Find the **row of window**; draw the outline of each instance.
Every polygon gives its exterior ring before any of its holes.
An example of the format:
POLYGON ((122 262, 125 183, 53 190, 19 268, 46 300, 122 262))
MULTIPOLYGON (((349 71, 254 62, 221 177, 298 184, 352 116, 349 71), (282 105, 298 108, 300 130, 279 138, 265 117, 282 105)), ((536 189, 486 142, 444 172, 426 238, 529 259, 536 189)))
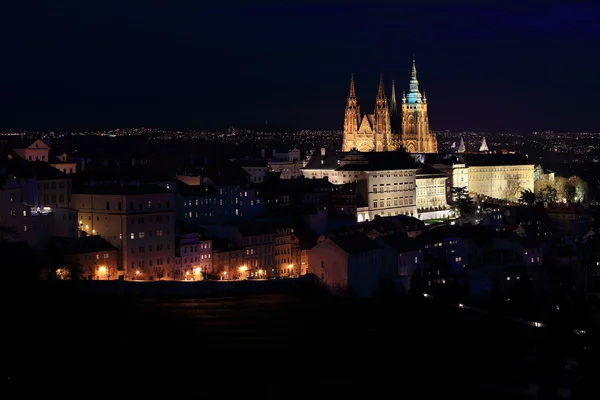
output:
MULTIPOLYGON (((145 223, 145 219, 144 217, 140 217, 139 219, 138 217, 138 224, 142 224, 145 223)), ((154 222, 163 222, 163 216, 156 216, 156 221, 154 222)), ((135 218, 130 218, 130 223, 131 225, 135 224, 135 218)), ((152 217, 150 216, 147 217, 147 222, 150 223, 152 223, 152 217)), ((168 222, 170 221, 170 217, 168 214, 166 217, 166 221, 168 222)), ((98 217, 97 217, 98 219, 100 218, 98 217)))
MULTIPOLYGON (((87 254, 84 256, 84 260, 89 261, 94 259, 99 260, 100 260, 101 256, 100 254, 90 255, 92 254, 87 254)), ((108 253, 104 253, 102 258, 105 259, 106 259, 110 258, 110 254, 108 253)))
POLYGON ((47 190, 48 189, 56 189, 57 187, 57 185, 59 189, 64 189, 65 187, 65 182, 58 182, 58 185, 57 184, 56 182, 52 182, 51 184, 45 183, 41 184, 38 184, 38 190, 42 189, 42 187, 43 185, 43 189, 47 190))
MULTIPOLYGON (((156 232, 156 236, 158 237, 162 237, 165 232, 167 237, 170 235, 170 230, 166 230, 164 233, 163 230, 157 230, 156 232)), ((138 232, 138 238, 141 239, 145 238, 146 234, 146 232, 141 231, 143 232, 138 232)), ((134 232, 130 232, 130 240, 134 240, 136 236, 134 232)), ((148 231, 148 236, 150 237, 154 236, 152 231, 148 231)))
MULTIPOLYGON (((107 210, 111 210, 111 202, 107 201, 105 204, 105 209, 107 210)), ((150 199, 147 203, 147 209, 152 209, 153 207, 153 203, 150 199)), ((121 202, 117 202, 117 206, 116 210, 121 211, 122 209, 122 204, 121 202)), ((161 209, 162 207, 162 203, 159 199, 156 203, 157 208, 161 209)), ((130 201, 130 205, 129 210, 134 210, 135 208, 135 203, 130 201)), ((144 208, 144 204, 140 202, 139 204, 138 202, 138 210, 143 210, 144 208)), ((170 208, 170 200, 166 200, 166 209, 170 208)), ((81 208, 85 209, 85 204, 83 204, 81 208)))
POLYGON ((410 177, 415 175, 415 172, 406 171, 404 172, 390 172, 378 174, 374 174, 370 177, 374 178, 378 178, 378 177, 382 178, 399 177, 410 177))
POLYGON ((372 193, 377 193, 394 192, 411 190, 415 190, 415 184, 407 182, 403 182, 399 183, 394 183, 392 187, 389 183, 385 185, 380 183, 379 188, 374 184, 373 187, 372 193))
MULTIPOLYGON (((403 206, 412 205, 414 204, 412 195, 411 197, 403 198, 394 198, 393 201, 393 206, 403 206)), ((392 206, 392 201, 391 197, 386 199, 374 200, 373 203, 373 208, 377 208, 390 207, 392 206)))
MULTIPOLYGON (((156 251, 162 251, 164 247, 164 245, 162 244, 157 244, 156 247, 156 251)), ((141 253, 145 253, 145 249, 146 250, 145 246, 139 246, 138 248, 138 252, 141 253)), ((150 245, 148 247, 148 252, 152 252, 153 251, 153 247, 154 246, 150 245)), ((135 247, 131 247, 130 250, 131 254, 135 254, 135 247)), ((167 250, 171 249, 170 248, 170 244, 168 242, 166 246, 167 250)))
MULTIPOLYGON (((138 263, 137 267, 142 267, 146 266, 145 260, 139 260, 138 263)), ((163 265, 163 258, 158 258, 155 265, 163 265)), ((152 267, 153 265, 153 259, 149 259, 148 262, 147 266, 152 267)), ((131 267, 132 269, 136 268, 135 263, 136 262, 131 262, 131 267)), ((166 257, 166 264, 170 264, 170 257, 166 257)))
MULTIPOLYGON (((203 254, 199 256, 201 257, 191 257, 189 258, 189 262, 199 262, 197 261, 212 259, 211 254, 203 254)), ((186 257, 184 258, 183 259, 183 263, 188 263, 188 258, 186 257)), ((181 260, 177 260, 176 263, 181 264, 181 260)))

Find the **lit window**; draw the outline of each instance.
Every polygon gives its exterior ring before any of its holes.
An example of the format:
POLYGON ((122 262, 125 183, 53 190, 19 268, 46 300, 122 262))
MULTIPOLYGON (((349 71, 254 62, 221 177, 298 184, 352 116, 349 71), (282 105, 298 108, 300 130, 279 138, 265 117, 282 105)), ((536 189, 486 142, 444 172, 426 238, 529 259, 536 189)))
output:
POLYGON ((24 229, 23 227, 24 232, 27 232, 27 225, 24 225, 24 229))
POLYGON ((135 234, 134 233, 130 233, 130 239, 134 240, 133 239, 135 238, 135 234))
POLYGON ((138 236, 139 238, 143 238, 145 237, 145 233, 143 232, 139 232, 138 236))
POLYGON ((122 240, 122 233, 119 233, 119 239, 122 240))
POLYGON ((96 254, 96 258, 97 260, 100 259, 100 255, 98 254, 96 254))
POLYGON ((418 262, 418 257, 414 257, 416 258, 413 260, 415 260, 415 264, 419 263, 418 262))
POLYGON ((27 215, 27 211, 25 210, 23 210, 23 216, 26 217, 27 215))
POLYGON ((108 259, 109 257, 109 253, 105 253, 104 256, 105 259, 108 259))
POLYGON ((459 262, 462 261, 462 257, 456 257, 455 260, 455 262, 459 262))

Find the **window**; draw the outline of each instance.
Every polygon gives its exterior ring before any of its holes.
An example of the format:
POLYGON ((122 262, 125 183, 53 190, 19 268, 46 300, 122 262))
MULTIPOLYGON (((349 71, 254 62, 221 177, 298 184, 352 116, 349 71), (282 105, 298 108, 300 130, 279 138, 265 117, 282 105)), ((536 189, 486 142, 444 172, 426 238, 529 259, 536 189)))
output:
POLYGON ((163 231, 161 230, 157 230, 156 234, 158 237, 162 237, 163 235, 163 231))
POLYGON ((27 225, 24 225, 23 231, 26 232, 27 232, 27 225))
POLYGON ((110 210, 110 202, 106 202, 106 210, 110 210))
POLYGON ((462 261, 462 257, 456 257, 455 260, 455 262, 461 262, 462 261))
POLYGON ((135 235, 132 231, 132 233, 130 233, 130 239, 133 239, 131 240, 135 239, 135 235))
POLYGON ((10 203, 14 203, 15 201, 15 197, 13 193, 11 193, 10 196, 10 203))
POLYGON ((96 259, 99 260, 100 259, 100 255, 98 254, 96 254, 96 259))
POLYGON ((140 239, 145 237, 145 232, 140 232, 139 231, 138 236, 140 239))
POLYGON ((148 201, 148 209, 151 209, 152 207, 152 201, 148 201))
POLYGON ((27 211, 25 210, 23 210, 23 216, 26 217, 27 215, 27 211))
POLYGON ((105 253, 104 255, 104 259, 108 259, 109 257, 109 253, 105 253))
POLYGON ((416 257, 414 258, 415 264, 418 264, 418 257, 416 257))

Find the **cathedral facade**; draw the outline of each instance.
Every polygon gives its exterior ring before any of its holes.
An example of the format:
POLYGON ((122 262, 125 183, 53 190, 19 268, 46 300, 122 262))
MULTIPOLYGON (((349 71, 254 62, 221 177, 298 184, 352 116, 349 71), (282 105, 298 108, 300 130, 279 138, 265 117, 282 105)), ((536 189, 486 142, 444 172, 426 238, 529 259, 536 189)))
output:
POLYGON ((436 134, 429 131, 426 97, 419 90, 414 59, 408 95, 403 92, 400 108, 396 101, 394 82, 392 82, 392 91, 390 105, 388 104, 384 89, 383 76, 381 76, 373 114, 361 114, 355 88, 354 77, 352 76, 345 114, 342 151, 347 152, 355 149, 361 152, 381 151, 393 151, 402 145, 409 153, 438 153, 436 134))

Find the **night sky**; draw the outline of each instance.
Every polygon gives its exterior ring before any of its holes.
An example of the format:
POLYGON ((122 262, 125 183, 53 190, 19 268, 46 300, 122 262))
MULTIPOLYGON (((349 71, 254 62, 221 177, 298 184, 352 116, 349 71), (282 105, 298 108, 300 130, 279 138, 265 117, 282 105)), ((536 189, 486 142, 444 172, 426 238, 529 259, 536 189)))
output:
POLYGON ((536 130, 577 131, 600 131, 600 5, 528 1, 546 6, 433 6, 428 1, 426 6, 343 6, 289 5, 219 6, 219 1, 208 7, 197 1, 63 1, 33 2, 22 0, 3 5, 0 29, 0 130, 70 130, 119 127, 224 128, 230 125, 245 126, 266 121, 299 129, 341 129, 350 76, 354 72, 361 110, 372 112, 380 71, 384 74, 389 97, 392 78, 396 81, 397 95, 408 86, 412 57, 415 53, 420 87, 427 92, 431 129, 508 131, 527 132, 536 130))

